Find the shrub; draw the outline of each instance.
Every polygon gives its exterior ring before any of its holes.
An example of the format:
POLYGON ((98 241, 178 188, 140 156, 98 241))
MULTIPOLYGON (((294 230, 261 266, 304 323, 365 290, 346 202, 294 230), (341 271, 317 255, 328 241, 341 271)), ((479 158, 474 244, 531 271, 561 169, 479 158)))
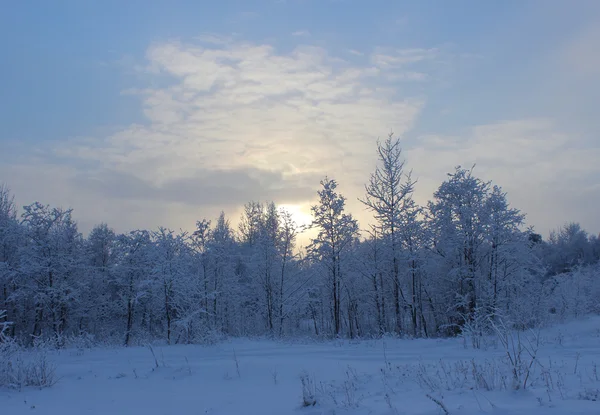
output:
POLYGON ((305 372, 303 372, 300 376, 302 387, 302 406, 304 407, 313 406, 317 404, 316 395, 316 387, 314 379, 305 372))
POLYGON ((30 350, 26 350, 19 345, 16 341, 5 337, 2 343, 0 343, 0 387, 5 387, 19 389, 30 386, 42 388, 49 387, 55 384, 57 381, 55 370, 55 366, 48 357, 47 350, 42 347, 36 347, 30 350))

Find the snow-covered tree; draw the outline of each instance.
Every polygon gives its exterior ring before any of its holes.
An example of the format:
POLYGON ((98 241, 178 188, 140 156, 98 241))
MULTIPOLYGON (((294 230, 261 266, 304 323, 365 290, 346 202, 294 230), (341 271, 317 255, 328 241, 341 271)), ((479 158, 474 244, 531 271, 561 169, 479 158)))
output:
MULTIPOLYGON (((404 293, 401 268, 402 232, 403 223, 402 213, 410 199, 414 188, 414 182, 411 178, 411 173, 405 175, 400 140, 390 133, 384 143, 377 142, 377 150, 379 164, 371 175, 369 184, 365 186, 366 196, 362 201, 373 212, 386 245, 386 258, 389 262, 387 274, 392 283, 394 294, 394 310, 396 322, 395 329, 399 334, 402 330, 402 311, 406 302, 411 305, 413 311, 418 307, 413 302, 417 297, 412 295, 408 301, 404 293)), ((413 325, 413 331, 416 331, 416 310, 413 325)))
POLYGON ((478 305, 476 285, 481 276, 481 266, 485 255, 484 250, 488 217, 484 207, 490 184, 473 176, 472 171, 457 167, 454 173, 448 175, 449 179, 442 184, 434 195, 434 201, 429 204, 430 223, 433 233, 435 250, 442 257, 443 268, 439 270, 440 274, 435 277, 447 285, 445 302, 452 306, 448 319, 454 330, 458 330, 465 322, 473 317, 478 305))
POLYGON ((242 279, 247 286, 246 305, 247 319, 251 316, 260 324, 264 325, 264 331, 270 334, 275 334, 277 325, 279 334, 283 333, 285 317, 289 314, 285 309, 287 305, 295 295, 290 297, 286 294, 289 289, 289 282, 288 277, 293 268, 291 262, 295 259, 294 249, 297 231, 297 227, 289 213, 279 208, 272 202, 265 204, 257 202, 251 202, 246 204, 240 223, 240 238, 243 263, 242 279))
POLYGON ((426 228, 423 217, 423 210, 410 196, 403 199, 403 206, 400 212, 401 225, 399 231, 402 251, 400 256, 405 274, 407 298, 405 302, 408 303, 412 334, 416 336, 428 336, 427 321, 424 310, 425 282, 426 276, 424 264, 426 260, 425 256, 425 248, 428 241, 428 237, 426 228))
POLYGON ((148 310, 143 310, 143 300, 150 294, 151 280, 151 274, 153 266, 152 257, 152 244, 150 232, 142 230, 137 230, 118 237, 119 264, 116 268, 113 281, 117 298, 119 299, 121 310, 120 315, 125 324, 123 329, 125 346, 131 345, 135 327, 136 321, 141 319, 140 326, 147 326, 149 322, 148 317, 148 310))
POLYGON ((313 218, 312 227, 318 229, 318 235, 311 242, 308 248, 309 255, 325 268, 329 293, 334 335, 340 335, 342 327, 341 303, 342 295, 342 285, 349 249, 357 237, 359 230, 357 221, 349 214, 345 213, 345 198, 337 192, 337 181, 326 178, 321 182, 322 189, 318 191, 319 203, 311 207, 313 218))
POLYGON ((182 319, 182 324, 185 323, 188 341, 193 339, 196 330, 207 330, 210 326, 209 314, 210 302, 215 294, 211 287, 210 259, 209 244, 211 236, 211 221, 206 219, 196 222, 196 229, 192 234, 190 240, 190 245, 192 252, 194 273, 196 298, 192 297, 189 301, 190 307, 182 319))
POLYGON ((49 207, 36 202, 24 207, 22 218, 26 240, 21 248, 20 256, 21 277, 23 281, 21 295, 30 301, 35 314, 31 333, 33 337, 43 336, 45 329, 50 329, 55 339, 60 342, 69 322, 70 313, 79 299, 81 288, 80 284, 82 241, 76 225, 71 216, 72 211, 49 207))
POLYGON ((591 262, 594 263, 600 261, 600 235, 591 235, 589 239, 591 254, 591 262))
POLYGON ((220 332, 229 333, 233 330, 233 324, 232 317, 234 317, 240 303, 239 292, 236 285, 235 270, 238 261, 236 257, 235 246, 235 236, 231 227, 229 220, 226 219, 224 212, 221 212, 210 235, 210 239, 208 243, 208 249, 211 260, 212 269, 210 281, 211 299, 211 303, 209 306, 209 312, 212 318, 212 329, 220 332))
POLYGON ((578 223, 569 223, 557 230, 551 232, 547 247, 546 256, 546 260, 550 267, 549 271, 551 275, 566 272, 573 270, 578 266, 592 263, 594 259, 593 245, 591 244, 587 234, 578 223))
POLYGON ((440 187, 434 196, 435 200, 429 204, 430 224, 433 236, 433 248, 441 265, 435 278, 449 295, 442 299, 452 310, 447 316, 451 330, 459 330, 465 325, 484 317, 493 317, 498 311, 518 318, 523 325, 535 318, 530 312, 539 301, 541 271, 531 241, 532 231, 523 231, 524 215, 516 209, 510 207, 505 194, 500 188, 473 176, 472 171, 458 167, 440 187), (529 312, 522 306, 526 297, 529 312))
POLYGON ((525 225, 525 215, 510 205, 503 189, 474 176, 472 171, 458 167, 439 187, 426 207, 419 206, 411 196, 415 182, 405 173, 400 142, 391 135, 377 146, 378 164, 365 189, 364 202, 376 219, 360 239, 357 221, 346 211, 345 198, 338 192, 336 180, 324 179, 318 192, 319 201, 311 208, 316 235, 305 252, 295 247, 299 229, 290 214, 273 203, 248 202, 236 232, 222 212, 217 221, 199 220, 192 235, 159 227, 156 231, 139 230, 118 236, 107 224, 96 225, 85 239, 79 232, 71 211, 34 203, 24 207, 20 217, 8 187, 0 184, 0 337, 30 344, 38 338, 51 339, 59 346, 71 344, 72 336, 87 336, 130 345, 157 338, 172 343, 205 342, 221 336, 314 334, 344 336, 382 335, 390 331, 417 336, 481 334, 500 318, 519 329, 600 312, 597 299, 600 294, 600 239, 573 222, 560 228, 546 240, 525 225))
POLYGON ((297 305, 302 293, 297 287, 301 287, 304 281, 300 280, 293 281, 290 277, 294 270, 294 262, 298 256, 294 253, 298 228, 290 213, 282 208, 279 213, 280 222, 279 227, 278 249, 279 263, 278 311, 279 327, 279 335, 282 336, 284 331, 284 323, 286 319, 297 305))
POLYGON ((365 279, 369 280, 370 284, 370 289, 366 291, 371 293, 371 302, 375 312, 376 333, 383 336, 387 331, 386 294, 388 287, 384 278, 385 270, 383 259, 384 255, 384 242, 378 226, 371 226, 368 237, 360 247, 357 257, 360 261, 358 269, 362 274, 365 279))
POLYGON ((7 333, 9 328, 12 323, 12 322, 8 321, 7 319, 6 310, 0 310, 0 343, 2 343, 8 340, 9 338, 7 333))
POLYGON ((117 298, 114 287, 111 283, 114 277, 115 268, 117 264, 117 234, 106 224, 101 224, 94 227, 85 241, 84 246, 85 258, 83 262, 83 289, 80 295, 79 310, 79 332, 101 336, 109 335, 111 329, 104 323, 111 320, 118 312, 115 303, 117 298))
MULTIPOLYGON (((13 294, 17 288, 17 278, 19 267, 18 249, 21 242, 21 229, 18 222, 16 207, 8 186, 0 184, 0 310, 4 310, 0 315, 0 328, 7 334, 9 327, 9 315, 8 310, 13 310, 12 317, 15 318, 16 308, 17 304, 12 300, 13 294)), ((11 325, 11 331, 14 335, 14 325, 11 325)))
POLYGON ((187 234, 176 234, 171 230, 162 227, 152 234, 153 246, 152 254, 153 258, 152 281, 152 298, 156 304, 152 307, 154 311, 160 310, 162 317, 158 320, 163 322, 165 335, 168 344, 172 343, 174 326, 179 319, 182 311, 185 307, 185 297, 192 294, 189 290, 193 287, 193 280, 191 270, 191 259, 186 241, 187 234))

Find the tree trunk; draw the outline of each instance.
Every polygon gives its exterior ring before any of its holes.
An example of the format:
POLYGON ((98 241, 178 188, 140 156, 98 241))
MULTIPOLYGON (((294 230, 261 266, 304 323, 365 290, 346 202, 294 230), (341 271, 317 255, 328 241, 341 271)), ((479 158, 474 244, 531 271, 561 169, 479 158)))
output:
POLYGON ((167 326, 167 343, 171 345, 171 317, 169 299, 170 298, 168 286, 165 282, 164 286, 165 304, 165 314, 167 326))
POLYGON ((376 307, 377 315, 377 321, 379 334, 384 334, 385 329, 384 325, 384 321, 382 315, 381 305, 376 273, 373 273, 372 278, 373 287, 374 291, 374 299, 376 307))
MULTIPOLYGON (((280 283, 279 296, 279 336, 283 336, 284 313, 284 281, 286 262, 286 255, 284 255, 282 264, 281 273, 280 283)), ((286 249, 287 251, 287 246, 286 249)))
POLYGON ((411 309, 411 313, 413 329, 413 334, 418 337, 417 328, 418 323, 417 314, 418 314, 417 307, 417 297, 416 276, 416 272, 415 267, 416 267, 414 259, 411 264, 411 280, 412 290, 411 309))
POLYGON ((127 323, 125 337, 125 346, 129 346, 131 333, 133 322, 133 299, 130 298, 128 301, 127 314, 127 323))
POLYGON ((394 290, 394 294, 396 325, 395 329, 397 334, 401 334, 402 330, 401 309, 401 290, 400 286, 401 282, 399 276, 399 272, 398 261, 396 257, 394 251, 393 266, 394 290))

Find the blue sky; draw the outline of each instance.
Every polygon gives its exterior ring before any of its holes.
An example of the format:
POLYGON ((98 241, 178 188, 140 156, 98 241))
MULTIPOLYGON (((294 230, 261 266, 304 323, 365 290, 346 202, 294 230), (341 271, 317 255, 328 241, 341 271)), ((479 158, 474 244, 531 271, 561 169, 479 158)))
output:
POLYGON ((600 232, 600 221, 593 207, 600 203, 599 122, 594 110, 600 102, 600 2, 591 1, 349 1, 213 1, 146 1, 23 1, 4 4, 0 19, 0 44, 4 55, 0 75, 0 177, 11 187, 19 203, 42 202, 72 207, 84 230, 103 220, 120 230, 161 225, 190 228, 198 217, 216 215, 221 208, 235 216, 247 198, 272 199, 306 214, 322 175, 337 177, 353 211, 366 223, 367 217, 356 200, 375 163, 374 141, 392 129, 403 138, 407 163, 420 180, 416 198, 424 203, 454 164, 477 165, 476 172, 506 189, 513 204, 527 213, 529 222, 545 233, 567 221, 578 221, 591 232, 600 232))

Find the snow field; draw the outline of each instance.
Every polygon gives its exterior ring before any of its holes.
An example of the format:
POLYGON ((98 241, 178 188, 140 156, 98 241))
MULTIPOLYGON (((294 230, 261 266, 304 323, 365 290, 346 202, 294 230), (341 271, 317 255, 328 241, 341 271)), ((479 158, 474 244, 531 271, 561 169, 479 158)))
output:
MULTIPOLYGON (((463 339, 424 339, 414 340, 389 339, 357 341, 340 340, 322 343, 237 339, 208 346, 189 345, 115 348, 70 349, 50 352, 49 359, 56 364, 57 384, 47 389, 0 390, 0 413, 13 415, 30 414, 67 415, 94 414, 194 415, 203 414, 223 415, 350 414, 422 414, 502 414, 600 414, 600 317, 543 330, 540 334, 536 360, 531 367, 526 387, 515 390, 512 369, 502 345, 496 339, 485 339, 482 349, 474 349, 463 339)), ((522 343, 530 339, 527 333, 522 333, 522 343)), ((530 364, 524 352, 524 368, 530 364)))

